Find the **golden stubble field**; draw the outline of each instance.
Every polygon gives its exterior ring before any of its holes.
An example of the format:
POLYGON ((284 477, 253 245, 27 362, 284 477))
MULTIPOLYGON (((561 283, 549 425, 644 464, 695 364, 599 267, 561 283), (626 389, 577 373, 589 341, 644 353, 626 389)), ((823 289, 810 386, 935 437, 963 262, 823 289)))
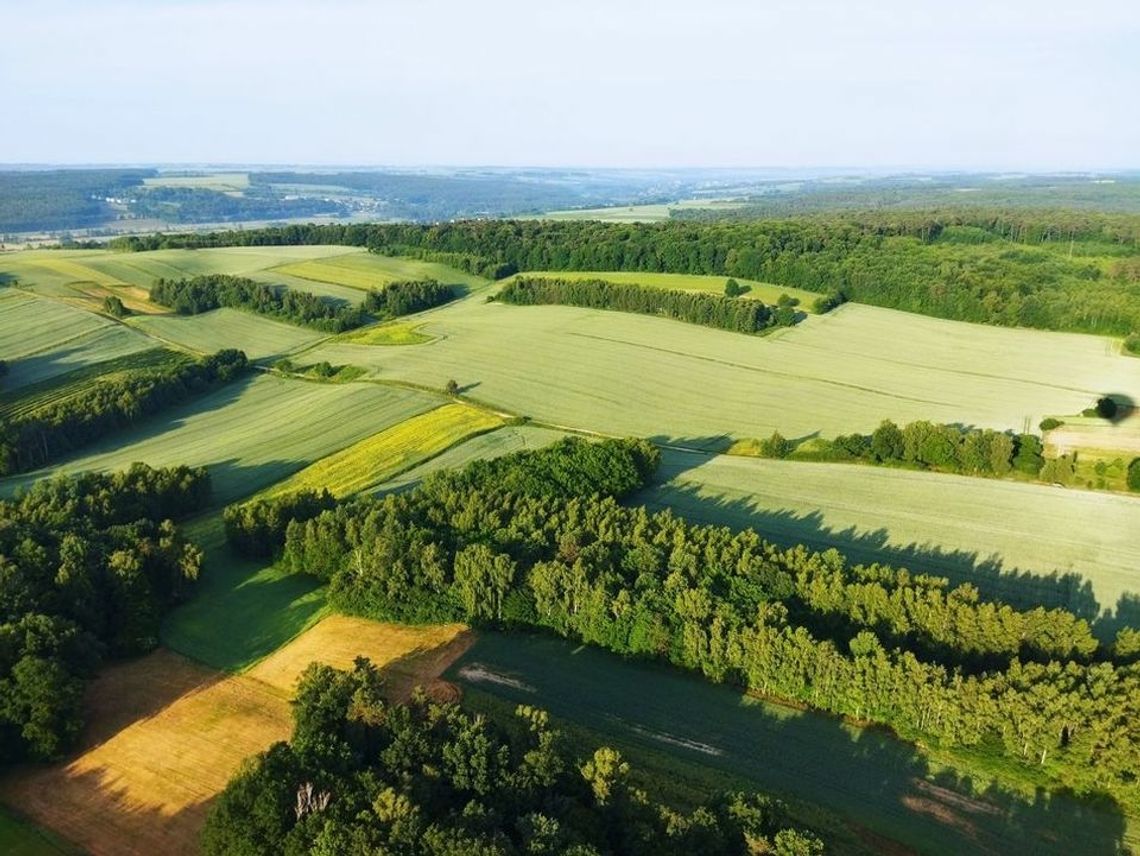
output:
POLYGON ((438 676, 471 645, 474 636, 461 624, 410 628, 332 615, 238 676, 210 670, 164 648, 139 659, 105 668, 89 689, 87 725, 78 753, 58 764, 15 771, 0 782, 0 799, 92 854, 189 854, 198 852, 198 836, 212 801, 248 757, 291 735, 290 697, 301 673, 313 660, 347 668, 356 656, 366 656, 383 669, 392 698, 404 698, 417 684, 446 691, 438 676))

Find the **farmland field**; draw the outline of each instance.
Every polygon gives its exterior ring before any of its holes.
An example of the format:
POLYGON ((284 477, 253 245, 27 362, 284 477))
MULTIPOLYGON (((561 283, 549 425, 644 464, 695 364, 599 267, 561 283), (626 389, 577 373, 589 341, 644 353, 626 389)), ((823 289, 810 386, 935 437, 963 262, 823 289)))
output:
POLYGON ((1140 361, 1120 356, 1113 341, 1098 337, 968 325, 854 304, 761 338, 649 317, 561 306, 516 307, 482 302, 474 298, 426 315, 422 332, 438 339, 416 348, 378 348, 335 341, 320 344, 307 357, 361 366, 386 379, 401 379, 437 388, 453 377, 471 397, 547 423, 615 434, 651 436, 715 449, 730 439, 764 436, 777 429, 790 438, 873 430, 886 417, 901 423, 921 419, 1018 430, 1036 426, 1043 416, 1080 412, 1107 390, 1140 399, 1140 361))
MULTIPOLYGON (((519 274, 518 277, 582 280, 597 279, 615 283, 639 285, 665 289, 702 292, 723 295, 728 277, 684 274, 626 271, 530 271, 519 274)), ((811 313, 813 301, 820 297, 818 293, 751 280, 737 278, 738 284, 749 289, 742 297, 759 299, 768 304, 774 304, 783 293, 799 300, 798 309, 811 313)))
POLYGON ((857 562, 884 561, 973 583, 985 594, 1014 604, 1064 606, 1091 621, 1105 611, 1121 611, 1119 621, 1140 626, 1140 617, 1128 601, 1140 594, 1140 541, 1140 498, 1051 487, 1044 485, 870 466, 769 460, 666 450, 660 473, 661 483, 633 499, 705 523, 753 528, 769 539, 785 545, 804 543, 819 549, 835 547, 857 562))
POLYGON ((262 376, 228 386, 169 410, 93 446, 84 453, 50 469, 0 481, 0 495, 6 495, 48 474, 123 468, 138 460, 157 466, 182 464, 207 466, 211 471, 215 502, 224 504, 256 491, 287 476, 314 461, 393 424, 431 408, 438 399, 425 393, 370 384, 332 385, 262 376))
POLYGON ((359 345, 398 346, 422 344, 431 341, 432 337, 418 331, 422 325, 399 322, 389 322, 370 326, 340 334, 335 341, 359 345))
POLYGON ((162 342, 166 342, 204 354, 211 353, 223 348, 239 347, 252 360, 273 360, 302 349, 327 337, 325 333, 260 316, 254 313, 230 308, 221 308, 201 314, 189 316, 171 315, 138 317, 128 320, 131 326, 162 342))
POLYGON ((451 403, 404 421, 314 463, 265 492, 267 496, 305 489, 327 489, 339 498, 367 490, 476 434, 491 431, 502 424, 502 418, 483 410, 460 403, 451 403))
POLYGON ((122 325, 83 310, 7 288, 0 288, 0 358, 8 362, 9 372, 2 385, 7 390, 43 381, 96 362, 121 357, 154 347, 154 342, 122 325))
POLYGON ((88 723, 79 755, 58 765, 13 773, 0 783, 0 796, 87 850, 100 853, 171 854, 198 852, 197 838, 210 803, 248 756, 289 737, 293 725, 288 701, 301 671, 315 659, 344 669, 358 655, 368 656, 389 674, 389 692, 401 696, 417 683, 429 683, 470 644, 463 627, 457 625, 405 628, 335 616, 322 622, 244 674, 231 677, 199 665, 166 650, 104 669, 88 691, 88 723))
POLYGON ((1050 798, 1008 794, 978 777, 973 787, 924 757, 914 747, 877 730, 861 730, 828 717, 768 704, 678 671, 637 663, 585 646, 546 637, 486 633, 443 676, 465 687, 549 710, 552 715, 579 723, 620 745, 632 744, 668 751, 740 777, 765 790, 824 805, 870 829, 924 853, 957 854, 966 852, 1072 854, 1077 841, 1083 853, 1110 853, 1125 824, 1120 816, 1054 795, 1050 798))
POLYGON ((359 251, 307 261, 281 264, 274 267, 273 271, 309 280, 336 284, 363 290, 379 287, 393 281, 424 279, 436 279, 443 283, 462 286, 473 289, 485 285, 487 281, 472 274, 468 274, 442 264, 407 258, 383 256, 359 251))
POLYGON ((143 184, 148 187, 158 187, 191 188, 213 190, 224 192, 241 192, 248 188, 250 184, 249 174, 242 172, 220 172, 214 173, 186 175, 172 174, 161 174, 156 177, 143 179, 143 184))

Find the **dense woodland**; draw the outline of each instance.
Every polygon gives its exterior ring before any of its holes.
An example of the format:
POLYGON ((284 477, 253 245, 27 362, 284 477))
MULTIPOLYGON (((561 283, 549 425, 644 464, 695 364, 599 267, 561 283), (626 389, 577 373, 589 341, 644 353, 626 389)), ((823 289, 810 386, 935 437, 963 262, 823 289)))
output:
POLYGON ((113 242, 121 249, 324 243, 366 246, 377 252, 448 259, 469 269, 504 276, 527 270, 651 271, 732 276, 844 296, 851 300, 963 321, 1120 335, 1140 332, 1140 215, 1022 209, 959 208, 940 211, 892 211, 733 223, 614 224, 597 222, 479 221, 422 226, 397 224, 293 226, 235 232, 126 238, 113 242))
POLYGON ((104 199, 120 197, 155 172, 148 169, 101 169, 81 170, 62 169, 54 170, 0 171, 0 232, 17 232, 50 229, 92 227, 115 217, 104 199))
POLYGON ((338 333, 359 327, 373 318, 384 319, 417 312, 447 302, 455 297, 453 289, 434 280, 393 282, 369 291, 362 304, 355 306, 300 290, 262 283, 246 278, 223 274, 212 274, 177 280, 158 279, 150 291, 150 299, 181 314, 193 315, 223 307, 235 308, 266 315, 279 320, 332 333, 338 333))
POLYGON ((518 277, 508 282, 494 298, 515 305, 565 305, 655 315, 716 328, 745 333, 755 333, 776 323, 776 312, 758 300, 737 298, 697 292, 677 291, 638 285, 613 283, 598 279, 576 280, 549 278, 518 277))
POLYGON ((0 763, 57 757, 70 747, 81 729, 83 685, 104 658, 146 653, 158 644, 159 624, 164 611, 187 596, 200 568, 201 551, 183 540, 171 521, 206 506, 211 491, 205 469, 175 468, 155 469, 136 463, 128 471, 37 482, 30 491, 15 501, 0 501, 0 763))
MULTIPOLYGON (((1131 664, 1135 639, 1125 630, 1116 648, 1099 646, 1085 621, 1062 609, 1017 610, 982 598, 970 584, 950 589, 945 579, 880 565, 850 566, 837 552, 777 548, 749 529, 739 533, 619 505, 603 481, 592 485, 584 468, 570 499, 561 488, 548 495, 538 474, 525 492, 503 489, 516 465, 541 474, 531 461, 549 454, 539 450, 501 458, 483 476, 436 474, 411 493, 352 502, 288 526, 282 554, 286 567, 330 581, 330 601, 340 609, 381 619, 417 622, 460 620, 496 626, 539 628, 630 656, 661 658, 706 676, 830 712, 889 726, 904 737, 946 747, 981 748, 1046 770, 1048 775, 1081 792, 1106 791, 1121 799, 1136 800, 1140 765, 1140 665, 1131 664)), ((652 461, 641 442, 606 442, 609 452, 652 461)), ((567 439, 548 453, 567 460, 587 444, 567 439)))
POLYGON ((313 663, 301 678, 294 707, 295 732, 290 743, 277 743, 235 777, 214 804, 203 834, 204 852, 216 855, 394 853, 421 856, 541 854, 576 856, 614 854, 740 856, 761 852, 795 856, 823 853, 816 837, 788 826, 781 804, 756 794, 724 793, 687 812, 654 802, 631 782, 631 768, 616 749, 601 747, 583 757, 575 755, 541 709, 519 705, 514 728, 505 729, 452 703, 435 703, 418 694, 406 705, 383 700, 381 674, 369 661, 359 658, 350 672, 313 663))
POLYGON ((227 349, 197 360, 189 359, 115 373, 109 377, 97 378, 77 392, 44 403, 22 412, 16 417, 0 421, 0 476, 34 469, 186 399, 204 394, 241 376, 248 365, 246 354, 237 350, 227 349))

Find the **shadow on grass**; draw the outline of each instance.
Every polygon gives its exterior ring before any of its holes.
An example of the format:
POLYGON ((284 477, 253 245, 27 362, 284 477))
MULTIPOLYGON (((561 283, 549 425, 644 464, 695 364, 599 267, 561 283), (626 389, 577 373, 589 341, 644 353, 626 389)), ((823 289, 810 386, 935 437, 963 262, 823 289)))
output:
POLYGON ((664 752, 746 780, 754 787, 792 799, 819 805, 877 833, 924 853, 1033 853, 1037 854, 1118 853, 1127 826, 1120 807, 1108 796, 1082 801, 1065 792, 1017 794, 989 782, 934 769, 919 750, 882 729, 858 729, 829 716, 763 703, 734 690, 664 666, 627 660, 597 649, 539 635, 487 633, 445 675, 456 682, 513 702, 536 705, 600 734, 603 741, 664 752))
POLYGON ((786 547, 801 544, 817 550, 837 549, 853 563, 883 563, 947 577, 953 585, 969 583, 977 587, 982 596, 1024 609, 1040 606, 1064 608, 1089 622, 1099 639, 1110 641, 1121 626, 1140 627, 1140 595, 1126 592, 1115 605, 1099 603, 1091 580, 1076 572, 1040 572, 1007 565, 1000 555, 913 543, 902 545, 891 542, 891 532, 885 528, 869 530, 853 526, 838 528, 827 525, 822 511, 799 512, 786 509, 764 509, 747 497, 735 499, 703 495, 696 484, 667 484, 678 476, 709 461, 709 453, 717 449, 718 438, 700 437, 669 440, 664 444, 676 449, 693 449, 693 454, 670 455, 661 467, 655 487, 630 497, 626 504, 645 504, 656 510, 677 507, 679 515, 697 522, 729 526, 736 529, 753 528, 768 540, 786 547), (669 497, 656 492, 666 485, 669 497))

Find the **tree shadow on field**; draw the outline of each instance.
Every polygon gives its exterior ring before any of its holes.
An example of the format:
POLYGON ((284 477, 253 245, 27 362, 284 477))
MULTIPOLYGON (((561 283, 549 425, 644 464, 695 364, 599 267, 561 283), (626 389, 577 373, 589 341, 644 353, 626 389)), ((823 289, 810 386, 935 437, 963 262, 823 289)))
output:
POLYGON ((1112 854, 1120 852, 1127 825, 1119 803, 1104 794, 1081 800, 1063 790, 1038 789, 1032 796, 1007 790, 987 776, 974 778, 932 767, 922 751, 883 728, 859 728, 828 715, 768 703, 663 664, 629 660, 595 648, 540 635, 487 633, 445 675, 465 687, 519 703, 535 705, 597 733, 590 742, 616 746, 638 767, 637 750, 669 755, 745 781, 746 786, 774 794, 794 803, 812 803, 917 852, 947 854, 975 853, 1112 854))
MULTIPOLYGON (((1140 627, 1140 597, 1127 592, 1115 606, 1099 603, 1091 580, 1074 571, 1041 572, 1008 565, 999 554, 984 555, 975 550, 947 549, 926 543, 892 544, 889 529, 839 528, 827 525, 822 512, 762 508, 753 497, 733 498, 703 495, 696 484, 676 484, 676 477, 707 462, 711 456, 703 451, 666 453, 653 485, 627 500, 627 504, 644 504, 654 510, 675 509, 679 515, 700 523, 755 529, 765 538, 785 548, 800 544, 816 550, 838 549, 850 562, 863 564, 882 563, 946 577, 953 586, 968 582, 976 587, 984 598, 997 600, 1022 609, 1037 607, 1063 608, 1088 621, 1099 638, 1108 642, 1122 626, 1140 627)), ((667 445, 671 449, 701 449, 708 438, 671 439, 667 445)))

